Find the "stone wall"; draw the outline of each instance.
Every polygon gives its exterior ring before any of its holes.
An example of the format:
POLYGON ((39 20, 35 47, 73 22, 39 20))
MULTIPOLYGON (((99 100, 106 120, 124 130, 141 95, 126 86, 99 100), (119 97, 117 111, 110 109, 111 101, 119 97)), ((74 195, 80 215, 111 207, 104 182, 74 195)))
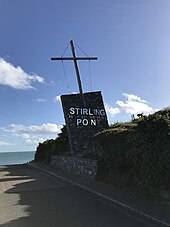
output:
POLYGON ((97 161, 95 160, 84 159, 75 157, 57 156, 52 156, 52 159, 50 165, 51 165, 57 168, 57 169, 69 172, 73 172, 72 173, 81 175, 81 176, 93 179, 95 178, 97 170, 97 161))

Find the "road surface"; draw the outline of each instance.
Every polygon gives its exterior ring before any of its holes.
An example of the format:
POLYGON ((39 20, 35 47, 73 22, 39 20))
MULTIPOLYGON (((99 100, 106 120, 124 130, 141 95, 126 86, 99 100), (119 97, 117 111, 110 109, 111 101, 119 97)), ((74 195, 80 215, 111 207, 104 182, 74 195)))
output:
POLYGON ((91 193, 80 188, 48 174, 26 165, 19 165, 15 166, 0 166, 0 227, 138 227, 153 226, 129 214, 128 211, 122 211, 103 199, 91 193))

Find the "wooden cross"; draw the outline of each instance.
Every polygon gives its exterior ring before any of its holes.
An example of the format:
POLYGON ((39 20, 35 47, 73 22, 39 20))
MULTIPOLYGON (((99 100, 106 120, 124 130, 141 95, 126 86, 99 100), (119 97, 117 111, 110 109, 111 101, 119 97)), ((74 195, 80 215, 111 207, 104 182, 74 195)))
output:
POLYGON ((83 96, 83 92, 81 79, 79 70, 78 66, 78 62, 76 61, 81 60, 97 60, 97 57, 76 57, 76 55, 74 45, 73 40, 71 40, 70 43, 73 57, 59 57, 61 58, 52 57, 51 60, 62 60, 60 61, 67 60, 73 60, 74 62, 74 64, 76 72, 77 78, 79 89, 80 95, 81 95, 83 100, 84 100, 83 96))

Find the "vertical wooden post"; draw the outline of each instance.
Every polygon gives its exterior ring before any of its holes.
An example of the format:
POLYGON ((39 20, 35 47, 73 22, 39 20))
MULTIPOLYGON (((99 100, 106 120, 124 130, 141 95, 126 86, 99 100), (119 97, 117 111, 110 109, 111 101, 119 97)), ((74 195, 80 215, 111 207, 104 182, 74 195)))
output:
POLYGON ((73 57, 52 57, 51 60, 62 60, 60 61, 67 60, 72 60, 74 61, 74 65, 75 67, 76 73, 79 89, 80 94, 82 101, 82 102, 84 106, 86 105, 83 93, 83 90, 81 81, 80 74, 78 66, 78 62, 76 61, 81 60, 97 60, 97 57, 76 57, 76 56, 73 40, 71 40, 70 43, 73 57))
POLYGON ((77 78, 79 89, 80 94, 82 98, 83 103, 85 106, 85 100, 84 99, 82 85, 81 81, 80 74, 77 61, 75 50, 73 40, 71 40, 70 43, 73 57, 75 69, 76 71, 77 78))

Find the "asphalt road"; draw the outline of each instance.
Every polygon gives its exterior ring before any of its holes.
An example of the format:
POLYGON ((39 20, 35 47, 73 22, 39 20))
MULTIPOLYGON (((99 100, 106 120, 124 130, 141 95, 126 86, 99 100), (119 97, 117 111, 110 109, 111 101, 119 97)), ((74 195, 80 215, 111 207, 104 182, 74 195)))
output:
POLYGON ((57 178, 25 165, 21 165, 19 166, 0 166, 0 227, 141 227, 150 226, 143 221, 129 214, 128 211, 122 211, 106 201, 91 193, 69 183, 67 183, 57 178))

